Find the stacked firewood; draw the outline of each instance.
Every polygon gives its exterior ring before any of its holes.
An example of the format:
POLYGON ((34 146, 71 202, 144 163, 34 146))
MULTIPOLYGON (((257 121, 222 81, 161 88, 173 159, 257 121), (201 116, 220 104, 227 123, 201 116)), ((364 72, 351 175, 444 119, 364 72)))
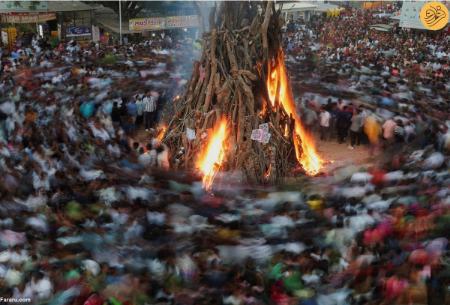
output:
POLYGON ((225 147, 226 153, 225 162, 220 170, 242 170, 249 182, 279 182, 296 164, 295 151, 293 143, 294 121, 286 112, 281 105, 277 94, 273 105, 269 98, 267 86, 267 75, 270 65, 277 65, 281 48, 281 35, 282 19, 273 2, 227 2, 223 1, 219 9, 214 9, 209 17, 212 30, 203 36, 203 51, 201 59, 195 63, 192 75, 184 94, 174 102, 175 115, 171 120, 163 141, 170 147, 172 165, 176 168, 195 170, 195 162, 208 140, 210 131, 217 121, 224 117, 228 120, 228 134, 225 147), (262 125, 266 128, 266 139, 262 140, 252 140, 252 133, 262 125))

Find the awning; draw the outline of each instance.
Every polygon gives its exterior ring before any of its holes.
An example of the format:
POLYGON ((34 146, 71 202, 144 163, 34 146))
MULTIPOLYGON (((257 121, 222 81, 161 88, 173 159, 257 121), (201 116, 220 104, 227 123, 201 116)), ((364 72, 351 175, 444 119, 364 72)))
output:
POLYGON ((0 13, 43 13, 60 12, 81 11, 85 11, 94 10, 91 6, 84 3, 80 1, 0 1, 0 13))
POLYGON ((292 12, 309 11, 313 10, 318 6, 315 4, 304 2, 295 2, 293 3, 287 3, 277 4, 276 7, 277 10, 281 8, 280 7, 282 8, 282 12, 292 12))
POLYGON ((380 18, 385 18, 393 16, 393 14, 389 13, 376 13, 371 16, 375 17, 380 18))
POLYGON ((341 8, 337 5, 326 3, 321 3, 319 2, 314 10, 314 11, 323 12, 327 12, 331 11, 340 10, 344 8, 341 8))
POLYGON ((369 26, 370 29, 374 29, 375 30, 384 32, 388 32, 392 30, 393 26, 389 24, 376 24, 369 26))
MULTIPOLYGON (((108 15, 105 15, 101 16, 96 16, 94 22, 102 26, 108 30, 114 33, 119 33, 120 31, 120 26, 118 18, 114 16, 108 15)), ((131 31, 129 28, 129 23, 127 22, 122 22, 122 34, 127 34, 140 33, 140 31, 131 31)))
POLYGON ((48 11, 53 12, 61 12, 80 11, 84 11, 95 10, 91 6, 79 1, 48 1, 48 11))

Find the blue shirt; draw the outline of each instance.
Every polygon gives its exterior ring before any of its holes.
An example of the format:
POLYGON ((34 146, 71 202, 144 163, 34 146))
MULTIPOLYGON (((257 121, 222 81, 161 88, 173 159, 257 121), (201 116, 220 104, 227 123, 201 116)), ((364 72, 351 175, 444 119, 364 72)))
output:
POLYGON ((394 104, 394 102, 391 98, 387 97, 383 97, 381 100, 381 105, 386 106, 393 106, 394 104))
POLYGON ((92 116, 94 114, 95 110, 94 104, 91 102, 86 102, 88 103, 83 103, 80 107, 80 111, 82 115, 84 118, 88 118, 92 116))
POLYGON ((133 103, 131 102, 127 104, 127 111, 130 116, 137 116, 137 107, 136 103, 133 103))

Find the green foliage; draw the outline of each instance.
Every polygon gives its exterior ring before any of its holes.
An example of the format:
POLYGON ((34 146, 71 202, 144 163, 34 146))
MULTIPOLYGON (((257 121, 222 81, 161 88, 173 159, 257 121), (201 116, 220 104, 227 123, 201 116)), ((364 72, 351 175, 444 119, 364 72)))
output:
POLYGON ((434 232, 436 237, 443 236, 444 236, 450 232, 450 215, 444 215, 437 217, 437 219, 435 221, 435 228, 434 232))
MULTIPOLYGON (((124 20, 136 17, 147 4, 147 2, 145 1, 122 1, 121 4, 122 15, 124 20)), ((85 3, 90 4, 100 4, 104 6, 105 7, 110 8, 115 11, 113 12, 119 13, 119 1, 84 1, 85 3)))
POLYGON ((16 30, 17 28, 18 33, 28 33, 33 32, 31 33, 36 33, 36 28, 35 24, 15 24, 16 30))
POLYGON ((56 48, 58 46, 59 42, 59 41, 58 37, 52 37, 49 42, 50 42, 50 44, 52 48, 56 48))
POLYGON ((100 61, 101 64, 104 65, 112 65, 116 64, 117 60, 117 57, 113 54, 106 54, 100 61))

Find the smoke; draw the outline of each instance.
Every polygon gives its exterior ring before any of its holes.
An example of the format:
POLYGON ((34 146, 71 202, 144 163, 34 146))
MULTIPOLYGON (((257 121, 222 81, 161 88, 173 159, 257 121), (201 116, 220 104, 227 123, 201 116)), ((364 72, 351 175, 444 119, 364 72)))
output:
MULTIPOLYGON (((215 5, 219 6, 218 5, 217 1, 189 1, 190 6, 191 6, 199 17, 200 25, 196 31, 195 36, 190 36, 193 38, 192 49, 191 47, 184 49, 176 54, 176 61, 180 63, 183 67, 179 66, 183 75, 183 78, 188 78, 192 72, 193 62, 199 59, 202 51, 201 46, 202 36, 206 30, 206 32, 210 30, 209 17, 210 14, 214 8, 215 5)), ((186 3, 181 3, 176 5, 178 6, 180 11, 186 7, 186 3)))
POLYGON ((211 26, 209 23, 209 17, 211 13, 215 6, 219 7, 221 1, 196 1, 196 5, 198 9, 198 13, 200 16, 203 22, 203 27, 200 27, 200 34, 204 33, 202 32, 203 30, 208 31, 209 31, 211 26))

